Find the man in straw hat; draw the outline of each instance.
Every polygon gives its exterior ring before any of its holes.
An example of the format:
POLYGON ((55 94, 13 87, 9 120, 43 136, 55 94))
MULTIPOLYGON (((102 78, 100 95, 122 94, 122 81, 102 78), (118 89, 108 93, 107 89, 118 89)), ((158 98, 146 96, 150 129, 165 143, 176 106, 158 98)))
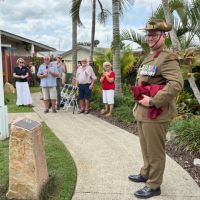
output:
POLYGON ((138 198, 148 198, 162 194, 161 193, 160 186, 162 182, 165 165, 165 140, 168 127, 170 122, 176 116, 176 106, 173 98, 180 92, 183 86, 183 81, 179 66, 178 60, 176 55, 168 50, 165 49, 165 42, 166 36, 165 32, 171 31, 172 25, 160 19, 153 19, 147 23, 145 30, 146 32, 146 41, 151 51, 149 55, 145 58, 138 71, 138 74, 136 80, 136 85, 134 89, 142 89, 138 92, 141 96, 140 100, 136 101, 133 111, 134 116, 137 122, 140 142, 144 163, 138 175, 129 175, 129 180, 136 182, 145 182, 146 186, 133 194, 138 198), (146 85, 150 88, 149 95, 145 95, 140 91, 144 91, 146 85), (150 94, 154 91, 154 95, 150 94))

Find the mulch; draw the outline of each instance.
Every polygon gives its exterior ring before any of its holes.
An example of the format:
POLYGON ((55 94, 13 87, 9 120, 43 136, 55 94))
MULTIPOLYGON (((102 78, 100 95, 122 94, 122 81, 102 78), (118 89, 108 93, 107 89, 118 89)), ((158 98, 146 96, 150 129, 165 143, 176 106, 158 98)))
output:
MULTIPOLYGON (((180 146, 173 141, 167 141, 166 144, 166 153, 181 166, 185 169, 196 182, 200 187, 200 167, 194 166, 193 163, 193 159, 196 158, 200 158, 200 154, 192 154, 181 146, 180 146)), ((138 135, 136 123, 130 124, 128 124, 121 121, 113 117, 106 117, 102 115, 97 111, 91 111, 90 113, 108 122, 125 130, 133 134, 138 135)))

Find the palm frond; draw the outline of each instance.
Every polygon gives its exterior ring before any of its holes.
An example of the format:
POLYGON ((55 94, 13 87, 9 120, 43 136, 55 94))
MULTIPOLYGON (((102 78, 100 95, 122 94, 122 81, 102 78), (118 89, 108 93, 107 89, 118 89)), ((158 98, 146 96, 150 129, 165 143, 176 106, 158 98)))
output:
POLYGON ((148 52, 148 46, 145 40, 144 36, 140 35, 142 34, 137 33, 133 30, 132 29, 128 30, 127 29, 123 29, 120 36, 121 36, 121 40, 123 41, 126 40, 134 42, 140 45, 145 52, 148 52))
POLYGON ((164 20, 165 19, 164 14, 163 8, 162 5, 157 6, 159 7, 153 12, 152 18, 151 16, 150 19, 154 18, 163 19, 164 20))
POLYGON ((109 15, 111 15, 111 13, 108 9, 104 9, 104 8, 100 0, 98 0, 98 3, 100 7, 101 12, 98 14, 97 19, 99 22, 99 23, 104 24, 106 23, 106 19, 107 20, 109 15))
POLYGON ((178 17, 180 20, 183 26, 187 26, 187 22, 188 18, 187 20, 186 9, 185 10, 186 6, 186 5, 184 1, 182 0, 171 0, 169 3, 170 8, 171 12, 174 15, 172 16, 178 15, 178 17))
POLYGON ((106 19, 107 20, 109 15, 110 15, 112 14, 108 11, 110 10, 104 9, 103 8, 99 14, 98 13, 97 19, 99 23, 104 24, 106 23, 106 19))
POLYGON ((79 26, 83 26, 83 24, 80 19, 80 8, 82 1, 83 0, 72 0, 72 6, 70 10, 70 11, 72 18, 75 18, 73 19, 78 21, 77 22, 79 26))
POLYGON ((133 6, 135 2, 135 0, 119 0, 120 6, 119 4, 120 16, 123 16, 123 13, 125 9, 129 6, 133 6))

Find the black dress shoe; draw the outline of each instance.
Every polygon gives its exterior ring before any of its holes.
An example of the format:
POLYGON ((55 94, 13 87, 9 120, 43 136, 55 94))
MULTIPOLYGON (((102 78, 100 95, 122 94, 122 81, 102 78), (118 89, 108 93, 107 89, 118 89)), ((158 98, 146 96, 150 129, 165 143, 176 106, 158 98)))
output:
POLYGON ((139 174, 140 175, 130 175, 129 174, 128 179, 134 182, 138 182, 137 183, 141 182, 145 182, 148 180, 146 178, 139 174))
POLYGON ((152 189, 146 186, 145 187, 135 192, 134 194, 137 198, 146 199, 151 197, 160 195, 161 193, 160 187, 156 189, 152 189))

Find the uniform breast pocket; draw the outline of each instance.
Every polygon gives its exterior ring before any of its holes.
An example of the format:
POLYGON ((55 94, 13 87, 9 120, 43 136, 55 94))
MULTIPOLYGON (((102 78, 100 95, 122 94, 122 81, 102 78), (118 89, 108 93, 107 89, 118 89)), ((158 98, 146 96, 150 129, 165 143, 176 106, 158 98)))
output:
POLYGON ((139 76, 138 79, 138 84, 141 85, 141 82, 149 82, 149 76, 146 76, 142 75, 144 76, 139 76))

